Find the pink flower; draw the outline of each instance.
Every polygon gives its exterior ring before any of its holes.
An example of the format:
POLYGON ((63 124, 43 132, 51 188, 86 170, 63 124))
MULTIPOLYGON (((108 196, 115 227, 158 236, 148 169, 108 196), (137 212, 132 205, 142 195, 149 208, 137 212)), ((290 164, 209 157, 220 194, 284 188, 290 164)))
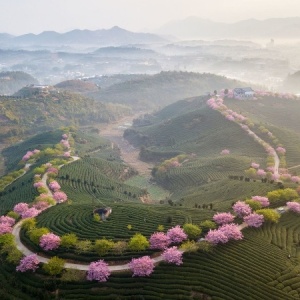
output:
POLYGON ((40 214, 40 211, 33 207, 31 208, 30 208, 21 214, 22 218, 23 219, 27 218, 31 218, 35 217, 40 214))
POLYGON ((43 235, 42 235, 40 239, 40 243, 39 244, 41 248, 47 251, 56 249, 59 247, 61 239, 60 238, 60 237, 52 233, 48 233, 43 235))
POLYGON ((63 134, 62 137, 64 139, 68 139, 68 135, 67 134, 63 134))
POLYGON ((246 215, 249 215, 251 212, 252 211, 250 206, 244 202, 240 201, 236 202, 233 206, 233 209, 236 214, 240 217, 242 217, 246 215))
POLYGON ((61 187, 57 181, 53 181, 49 183, 49 187, 51 190, 56 192, 57 191, 61 188, 61 187))
POLYGON ((38 267, 39 262, 38 258, 36 254, 32 254, 27 256, 26 256, 21 260, 19 264, 16 268, 16 271, 23 272, 29 271, 30 270, 34 272, 35 272, 38 267))
POLYGON ((221 226, 218 230, 223 233, 224 233, 228 240, 232 239, 235 240, 239 240, 243 239, 243 235, 237 224, 236 224, 230 223, 232 224, 226 224, 221 226))
POLYGON ((226 234, 218 229, 214 229, 216 230, 209 230, 205 238, 205 240, 213 244, 223 243, 223 244, 228 242, 228 237, 225 235, 226 234))
POLYGON ((40 201, 33 205, 34 208, 40 211, 42 211, 48 208, 49 206, 50 205, 46 202, 44 201, 40 201))
POLYGON ((187 236, 183 229, 178 225, 172 228, 167 231, 167 236, 169 239, 171 243, 178 243, 182 242, 182 241, 187 239, 187 236))
POLYGON ((44 187, 44 183, 41 181, 37 181, 39 182, 35 182, 33 185, 35 188, 44 187))
POLYGON ((99 282, 106 282, 108 278, 110 275, 110 271, 108 267, 108 266, 109 265, 102 260, 98 260, 100 261, 92 262, 89 266, 89 268, 87 272, 87 280, 91 281, 95 280, 99 282))
POLYGON ((8 216, 1 216, 0 219, 0 224, 7 224, 9 226, 13 226, 15 223, 15 219, 8 216))
POLYGON ((58 191, 53 194, 53 198, 55 199, 57 203, 61 203, 66 201, 67 199, 67 195, 65 193, 61 191, 58 191))
POLYGON ((258 169, 260 165, 254 162, 252 162, 251 165, 252 168, 258 169))
POLYGON ((170 239, 165 233, 161 232, 156 232, 151 235, 149 240, 150 244, 150 248, 153 249, 158 249, 162 250, 166 248, 167 248, 170 243, 170 239))
POLYGON ((264 220, 264 216, 259 214, 253 213, 249 215, 244 217, 244 221, 249 227, 253 227, 257 228, 261 226, 263 224, 264 220))
POLYGON ((213 216, 214 223, 215 221, 217 224, 221 224, 232 223, 235 217, 231 213, 227 213, 223 212, 225 213, 218 213, 213 216))
POLYGON ((167 249, 163 252, 162 256, 165 261, 169 263, 173 263, 177 265, 181 265, 183 263, 182 260, 182 251, 178 250, 179 249, 175 246, 172 247, 167 249))
POLYGON ((27 203, 21 203, 23 202, 16 204, 14 207, 14 212, 18 213, 20 215, 24 214, 23 213, 29 209, 29 207, 27 203))
POLYGON ((266 207, 269 206, 270 202, 269 204, 269 199, 267 197, 259 196, 252 196, 252 198, 251 199, 255 201, 257 201, 261 203, 262 207, 266 207))
POLYGON ((64 152, 63 156, 67 158, 69 158, 71 156, 70 152, 64 152))
POLYGON ((222 155, 226 155, 230 154, 230 150, 226 149, 224 149, 219 153, 222 155))
POLYGON ((286 203, 288 208, 288 209, 296 213, 300 213, 300 203, 296 202, 288 202, 286 203))
POLYGON ((261 177, 265 177, 266 176, 266 172, 262 169, 258 169, 257 171, 257 175, 261 177))
POLYGON ((0 223, 0 235, 8 233, 11 233, 12 231, 12 227, 7 223, 0 223))
POLYGON ((129 264, 129 267, 133 273, 133 276, 139 276, 141 277, 148 276, 153 272, 154 268, 154 263, 152 259, 148 256, 144 256, 140 258, 133 258, 129 264))
POLYGON ((286 153, 286 149, 282 147, 277 147, 276 150, 279 154, 283 154, 282 155, 286 153))

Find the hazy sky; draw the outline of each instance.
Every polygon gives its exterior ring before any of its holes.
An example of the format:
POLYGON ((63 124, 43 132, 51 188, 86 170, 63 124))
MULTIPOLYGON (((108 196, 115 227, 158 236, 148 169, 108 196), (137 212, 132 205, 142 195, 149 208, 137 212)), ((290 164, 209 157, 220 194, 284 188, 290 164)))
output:
POLYGON ((39 33, 45 30, 54 30, 60 32, 65 32, 76 28, 83 29, 96 29, 109 28, 116 25, 129 30, 136 31, 141 31, 147 29, 151 31, 172 20, 183 19, 190 16, 196 16, 213 20, 218 21, 232 22, 252 18, 262 19, 274 17, 291 17, 300 16, 300 0, 0 0, 0 32, 7 32, 13 34, 21 34, 30 32, 35 33, 39 33))

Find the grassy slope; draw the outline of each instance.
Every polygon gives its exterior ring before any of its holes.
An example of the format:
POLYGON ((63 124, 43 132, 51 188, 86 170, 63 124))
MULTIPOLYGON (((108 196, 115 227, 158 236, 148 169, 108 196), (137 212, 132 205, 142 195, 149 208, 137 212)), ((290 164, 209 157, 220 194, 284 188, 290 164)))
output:
POLYGON ((300 101, 298 100, 292 100, 270 97, 264 97, 256 101, 242 101, 231 99, 225 100, 226 105, 233 110, 240 111, 244 114, 252 119, 256 122, 262 124, 267 128, 278 138, 279 142, 287 149, 286 158, 288 167, 300 164, 300 124, 299 120, 300 114, 299 115, 300 101))
POLYGON ((140 79, 128 81, 113 85, 96 93, 91 93, 90 95, 99 100, 127 104, 139 109, 151 108, 159 106, 164 106, 177 101, 188 97, 192 97, 204 94, 213 90, 225 87, 232 88, 242 83, 235 80, 228 79, 224 77, 211 74, 203 74, 184 72, 161 72, 161 73, 151 76, 144 77, 140 79))

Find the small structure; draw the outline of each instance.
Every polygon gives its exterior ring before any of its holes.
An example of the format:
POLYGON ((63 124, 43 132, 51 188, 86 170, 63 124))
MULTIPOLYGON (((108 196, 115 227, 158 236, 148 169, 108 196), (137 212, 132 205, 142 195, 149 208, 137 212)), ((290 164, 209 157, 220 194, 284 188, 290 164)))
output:
POLYGON ((101 220, 105 221, 109 216, 112 212, 112 209, 109 207, 105 207, 107 208, 98 208, 93 210, 93 214, 98 214, 101 218, 101 220))
POLYGON ((247 87, 243 88, 236 88, 233 90, 234 96, 235 98, 246 99, 253 98, 255 94, 255 91, 250 87, 247 87))

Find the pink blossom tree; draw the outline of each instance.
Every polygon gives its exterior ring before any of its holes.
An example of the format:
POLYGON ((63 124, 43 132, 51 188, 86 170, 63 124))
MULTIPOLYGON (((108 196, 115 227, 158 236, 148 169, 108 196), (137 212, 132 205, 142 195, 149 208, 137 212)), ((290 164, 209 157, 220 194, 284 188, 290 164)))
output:
POLYGON ((23 202, 19 203, 15 205, 13 210, 20 215, 21 215, 26 211, 30 208, 29 207, 27 203, 21 203, 23 202))
POLYGON ((64 192, 60 191, 58 191, 53 194, 53 198, 55 199, 57 203, 62 203, 66 201, 67 200, 67 196, 64 192))
POLYGON ((40 211, 42 211, 48 208, 49 207, 49 203, 45 201, 39 201, 33 205, 34 208, 40 211))
POLYGON ((34 207, 30 208, 23 213, 21 215, 22 219, 28 218, 32 218, 35 217, 40 214, 40 211, 38 210, 34 207))
POLYGON ((249 227, 253 227, 258 228, 258 227, 263 226, 262 225, 264 221, 264 216, 259 214, 253 213, 246 216, 244 217, 244 221, 249 227))
POLYGON ((105 260, 98 260, 100 261, 92 262, 89 266, 89 268, 87 272, 87 280, 91 281, 95 280, 99 282, 106 282, 111 273, 108 267, 108 264, 103 261, 105 260))
POLYGON ((228 149, 224 149, 219 153, 222 155, 229 155, 230 154, 230 150, 228 149))
POLYGON ((133 276, 140 276, 138 277, 150 276, 154 269, 154 261, 148 256, 142 256, 144 257, 137 258, 133 258, 129 264, 129 267, 133 273, 133 276))
POLYGON ((41 181, 37 181, 39 182, 36 182, 33 184, 34 188, 44 187, 44 183, 41 181))
POLYGON ((62 137, 62 139, 66 139, 64 140, 68 139, 68 135, 67 134, 63 134, 62 137))
POLYGON ((71 153, 68 151, 66 153, 65 151, 63 155, 66 159, 67 158, 71 157, 71 153))
POLYGON ((269 204, 269 199, 267 197, 259 196, 252 196, 252 198, 251 199, 255 201, 257 201, 261 203, 262 207, 266 207, 269 206, 270 202, 269 204))
POLYGON ((209 230, 209 231, 205 237, 205 240, 213 244, 223 243, 223 244, 228 242, 228 237, 225 235, 226 234, 218 229, 213 229, 215 230, 209 230))
POLYGON ((236 202, 233 206, 233 211, 240 217, 242 217, 246 215, 249 215, 251 212, 252 211, 250 206, 244 202, 240 201, 236 202))
POLYGON ((55 192, 61 189, 61 187, 57 181, 52 181, 49 183, 49 187, 52 191, 56 191, 55 192))
POLYGON ((298 176, 292 176, 291 179, 292 182, 296 183, 300 183, 300 177, 298 176))
POLYGON ((257 173, 257 176, 261 177, 265 177, 266 176, 266 172, 262 169, 258 169, 256 175, 257 173))
POLYGON ((40 243, 39 244, 41 248, 47 251, 57 249, 59 246, 61 241, 60 237, 52 233, 49 233, 42 235, 40 239, 40 243))
POLYGON ((31 151, 27 151, 27 153, 22 157, 22 161, 25 161, 29 160, 34 153, 31 151))
POLYGON ((169 239, 171 243, 181 243, 182 241, 187 239, 187 235, 182 228, 178 225, 172 228, 167 231, 167 236, 169 239))
POLYGON ((289 210, 296 213, 300 213, 300 203, 296 202, 287 202, 286 204, 289 210))
POLYGON ((280 146, 276 148, 276 151, 280 154, 284 155, 286 153, 286 149, 282 147, 280 147, 280 146))
POLYGON ((161 232, 156 232, 151 235, 149 240, 150 244, 150 248, 153 249, 158 249, 162 250, 166 248, 167 248, 170 243, 170 239, 165 233, 161 232))
POLYGON ((224 233, 228 240, 232 239, 235 240, 239 240, 243 239, 243 235, 237 224, 230 223, 232 224, 225 224, 220 227, 219 228, 218 230, 223 233, 224 233))
POLYGON ((0 223, 0 235, 8 233, 11 233, 12 232, 12 228, 9 224, 5 223, 0 223))
POLYGON ((19 264, 16 268, 16 271, 22 272, 31 271, 35 272, 38 267, 39 262, 38 258, 36 254, 33 254, 26 256, 22 259, 21 260, 19 264))
POLYGON ((172 247, 167 249, 166 248, 162 255, 163 259, 167 262, 169 263, 173 263, 177 265, 181 265, 183 263, 182 260, 182 256, 183 252, 179 250, 177 250, 179 249, 175 246, 172 247))
POLYGON ((226 212, 222 213, 218 213, 213 216, 213 218, 214 222, 220 225, 220 224, 222 225, 223 224, 232 223, 235 217, 235 216, 230 213, 225 213, 226 212))
POLYGON ((1 216, 0 219, 0 224, 6 224, 10 226, 13 226, 15 223, 15 219, 11 217, 7 216, 1 216))
POLYGON ((252 168, 258 169, 260 165, 258 163, 252 162, 251 165, 252 168))

